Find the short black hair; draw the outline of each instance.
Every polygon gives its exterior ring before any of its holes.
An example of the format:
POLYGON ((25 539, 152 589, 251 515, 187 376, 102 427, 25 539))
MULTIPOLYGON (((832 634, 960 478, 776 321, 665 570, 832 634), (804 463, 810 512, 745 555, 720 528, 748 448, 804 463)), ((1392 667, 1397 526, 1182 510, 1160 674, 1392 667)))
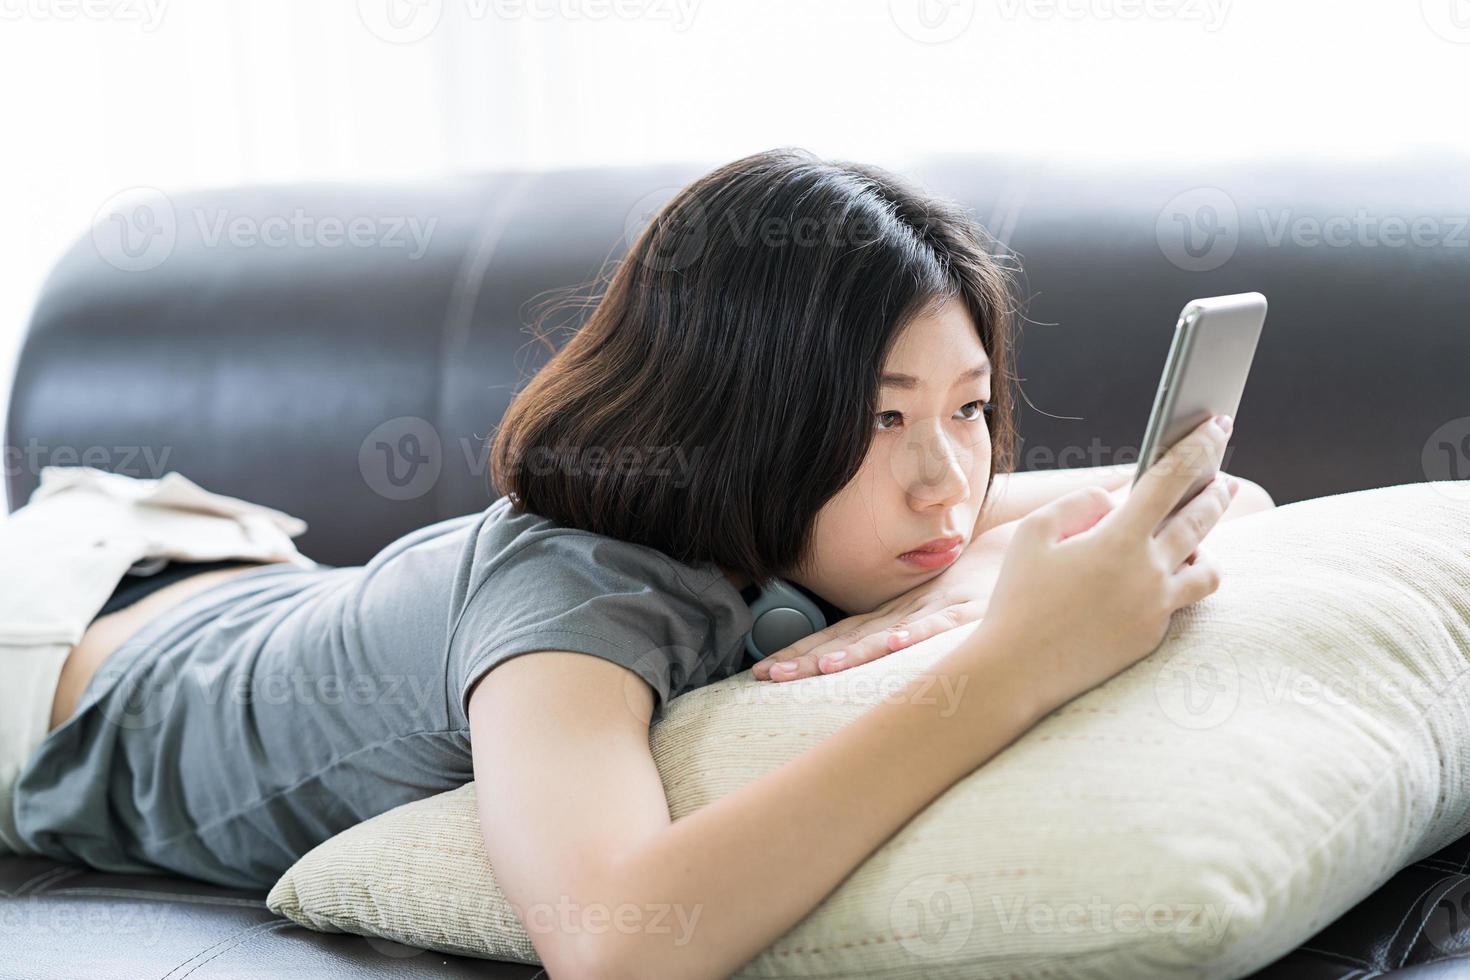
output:
POLYGON ((1013 306, 1007 269, 991 255, 994 243, 967 210, 875 166, 825 160, 798 148, 778 148, 727 163, 683 188, 657 213, 607 279, 585 322, 514 398, 492 438, 490 481, 520 511, 532 511, 561 524, 649 546, 688 564, 710 562, 761 583, 790 572, 808 552, 817 513, 857 474, 870 448, 881 367, 906 323, 956 297, 967 309, 993 367, 990 478, 1011 468, 1015 444, 1012 363, 1013 306))

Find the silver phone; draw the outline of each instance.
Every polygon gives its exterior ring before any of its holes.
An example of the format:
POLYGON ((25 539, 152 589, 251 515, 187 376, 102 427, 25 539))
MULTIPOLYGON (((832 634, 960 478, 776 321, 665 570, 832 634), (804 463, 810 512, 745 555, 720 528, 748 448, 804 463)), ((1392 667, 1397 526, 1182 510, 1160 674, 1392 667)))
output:
MULTIPOLYGON (((1222 413, 1235 418, 1267 312, 1267 299, 1258 291, 1192 300, 1185 306, 1178 321, 1146 429, 1133 484, 1170 448, 1209 417, 1222 413)), ((1169 516, 1187 503, 1217 475, 1213 470, 1201 474, 1176 504, 1169 516)))

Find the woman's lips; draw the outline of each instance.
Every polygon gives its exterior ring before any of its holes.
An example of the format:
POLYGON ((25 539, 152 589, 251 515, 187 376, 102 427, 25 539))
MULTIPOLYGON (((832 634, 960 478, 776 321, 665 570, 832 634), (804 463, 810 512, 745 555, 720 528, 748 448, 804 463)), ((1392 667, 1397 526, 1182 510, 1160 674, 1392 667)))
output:
POLYGON ((901 554, 899 559, 917 567, 927 569, 942 568, 957 559, 963 550, 964 542, 962 538, 952 538, 947 546, 943 540, 928 543, 919 549, 901 554))

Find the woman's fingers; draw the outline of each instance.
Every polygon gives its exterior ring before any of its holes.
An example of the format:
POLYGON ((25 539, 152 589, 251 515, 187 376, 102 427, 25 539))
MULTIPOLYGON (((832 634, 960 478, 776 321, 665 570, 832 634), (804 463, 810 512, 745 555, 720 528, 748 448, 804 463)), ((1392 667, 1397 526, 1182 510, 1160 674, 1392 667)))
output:
POLYGON ((1116 503, 1111 493, 1098 486, 1090 486, 1067 493, 1038 508, 1022 520, 1017 532, 1039 534, 1050 544, 1088 530, 1113 509, 1116 503))
POLYGON ((830 673, 875 660, 906 646, 911 642, 910 629, 902 623, 897 623, 861 637, 854 637, 832 649, 826 643, 820 648, 794 658, 773 664, 770 671, 770 680, 781 681, 797 679, 823 673, 830 673))
POLYGON ((864 626, 848 630, 845 639, 829 640, 805 652, 788 656, 786 650, 774 655, 760 679, 784 681, 837 672, 874 661, 920 641, 980 618, 984 611, 980 603, 966 599, 878 626, 877 617, 869 619, 864 626))
POLYGON ((833 673, 866 663, 979 618, 984 613, 979 603, 967 600, 916 619, 905 628, 905 635, 900 640, 892 636, 875 635, 844 650, 826 654, 818 658, 818 668, 821 673, 833 673))
POLYGON ((815 667, 819 655, 830 650, 841 649, 868 634, 867 624, 878 616, 874 614, 860 614, 839 621, 811 634, 755 663, 751 668, 755 678, 763 680, 771 679, 770 671, 775 665, 803 661, 811 668, 810 673, 794 673, 779 679, 791 679, 795 676, 809 676, 816 672, 815 667))
POLYGON ((1238 483, 1221 471, 1210 484, 1200 491, 1164 524, 1155 537, 1163 551, 1166 567, 1175 568, 1186 563, 1205 537, 1216 525, 1225 512, 1238 489, 1238 483))
POLYGON ((1215 423, 1213 417, 1199 425, 1164 454, 1137 481, 1117 515, 1119 523, 1129 524, 1143 535, 1154 534, 1199 475, 1219 469, 1229 434, 1215 423))
POLYGON ((1173 578, 1176 590, 1173 604, 1176 610, 1197 602, 1216 591, 1220 585, 1222 576, 1219 566, 1209 554, 1202 549, 1197 549, 1194 562, 1183 565, 1173 578))
POLYGON ((934 600, 927 601, 907 599, 900 602, 890 601, 872 612, 849 617, 814 633, 752 665, 752 673, 757 679, 785 681, 816 675, 824 658, 835 664, 853 665, 880 657, 910 644, 909 623, 913 617, 923 615, 937 606, 934 600), (829 658, 836 653, 845 655, 835 661, 829 658))

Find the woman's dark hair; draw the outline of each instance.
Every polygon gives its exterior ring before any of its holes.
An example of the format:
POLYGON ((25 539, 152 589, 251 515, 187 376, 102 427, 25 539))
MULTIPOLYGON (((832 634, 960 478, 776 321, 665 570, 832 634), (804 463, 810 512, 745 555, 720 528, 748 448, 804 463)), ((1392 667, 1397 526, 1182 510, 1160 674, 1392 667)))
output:
POLYGON ((873 438, 879 379, 888 351, 909 321, 955 297, 966 307, 993 367, 990 477, 1010 470, 1014 451, 1013 310, 1007 275, 990 255, 991 239, 965 210, 876 167, 821 159, 801 149, 781 148, 733 161, 686 186, 657 213, 613 272, 585 323, 514 398, 492 439, 490 480, 516 507, 570 526, 650 546, 688 564, 710 562, 763 583, 794 568, 808 551, 818 510, 857 475, 873 438))

